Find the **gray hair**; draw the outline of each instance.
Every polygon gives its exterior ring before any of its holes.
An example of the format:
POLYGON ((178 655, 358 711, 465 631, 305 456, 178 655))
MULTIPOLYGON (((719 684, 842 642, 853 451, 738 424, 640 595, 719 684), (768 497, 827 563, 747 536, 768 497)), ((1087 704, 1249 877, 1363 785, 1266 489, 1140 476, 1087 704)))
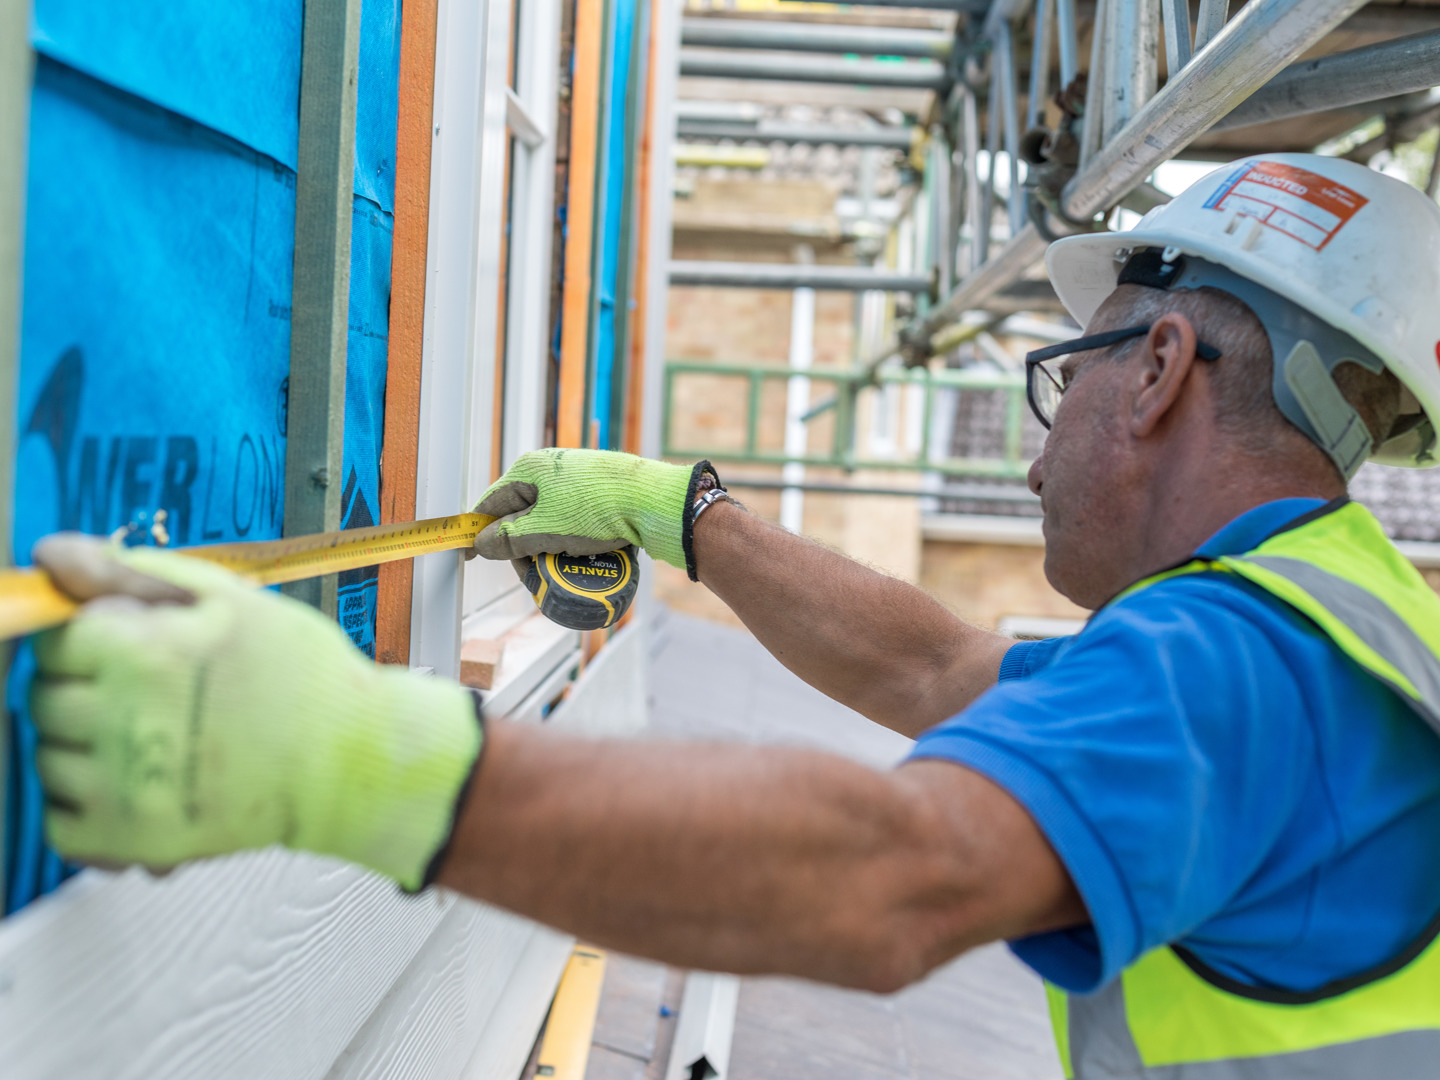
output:
MULTIPOLYGON (((1194 327, 1197 337, 1220 350, 1221 359, 1206 363, 1215 397, 1217 427, 1255 454, 1275 450, 1276 439, 1289 434, 1308 439, 1279 411, 1272 393, 1273 357, 1269 338, 1258 317, 1241 299, 1221 290, 1207 286, 1196 289, 1136 289, 1123 307, 1125 324, 1153 322, 1171 311, 1185 316, 1194 327)), ((1355 363, 1344 363, 1334 369, 1333 377, 1344 398, 1356 409, 1377 446, 1386 440, 1401 410, 1401 385, 1389 369, 1375 374, 1355 363)), ((1128 353, 1128 349, 1117 352, 1117 358, 1128 353)))

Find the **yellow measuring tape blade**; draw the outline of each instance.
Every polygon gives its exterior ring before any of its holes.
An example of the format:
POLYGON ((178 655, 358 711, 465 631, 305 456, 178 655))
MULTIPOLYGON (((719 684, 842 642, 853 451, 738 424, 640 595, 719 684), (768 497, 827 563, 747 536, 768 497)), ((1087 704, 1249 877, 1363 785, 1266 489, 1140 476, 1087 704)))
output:
POLYGON ((564 970, 553 1001, 537 1057, 537 1076, 562 1080, 584 1080, 594 1034, 606 966, 606 952, 577 943, 564 970))
POLYGON ((70 619, 78 608, 77 604, 56 589, 42 572, 31 570, 0 570, 0 640, 10 639, 62 624, 70 619))
MULTIPOLYGON (((463 514, 439 518, 265 541, 242 542, 177 549, 174 553, 217 563, 259 585, 274 585, 391 562, 427 554, 470 547, 479 531, 496 519, 482 514, 463 514)), ((56 589, 42 571, 29 569, 0 571, 0 640, 20 636, 65 623, 75 612, 78 605, 56 589)))

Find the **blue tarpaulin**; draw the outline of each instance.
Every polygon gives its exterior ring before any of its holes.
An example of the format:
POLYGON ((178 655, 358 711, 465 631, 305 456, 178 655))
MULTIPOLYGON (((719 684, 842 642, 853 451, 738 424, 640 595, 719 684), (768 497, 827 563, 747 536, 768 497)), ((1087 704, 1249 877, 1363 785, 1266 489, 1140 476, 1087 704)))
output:
MULTIPOLYGON (((299 0, 137 0, 125 5, 99 5, 83 0, 38 0, 34 25, 38 62, 31 117, 16 471, 14 551, 23 564, 37 538, 64 527, 105 534, 132 523, 148 526, 162 510, 172 545, 277 538, 282 525, 302 4, 299 0)), ((348 526, 370 524, 376 516, 386 363, 398 73, 399 0, 365 0, 362 15, 347 369, 342 521, 348 526)), ((6 819, 12 856, 6 873, 8 911, 58 883, 63 871, 41 842, 41 800, 24 700, 31 664, 22 648, 8 686, 16 731, 6 819)), ((340 619, 358 646, 373 655, 375 573, 358 571, 341 577, 340 619)))

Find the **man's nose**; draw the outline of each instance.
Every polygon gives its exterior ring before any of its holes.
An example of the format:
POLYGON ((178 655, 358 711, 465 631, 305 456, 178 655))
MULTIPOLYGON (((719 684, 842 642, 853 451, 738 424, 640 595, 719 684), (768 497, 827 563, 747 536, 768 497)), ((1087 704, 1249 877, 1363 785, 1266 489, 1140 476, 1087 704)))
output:
POLYGON ((1027 473, 1027 484, 1031 493, 1040 496, 1043 482, 1043 474, 1044 452, 1042 448, 1041 453, 1030 466, 1027 473))

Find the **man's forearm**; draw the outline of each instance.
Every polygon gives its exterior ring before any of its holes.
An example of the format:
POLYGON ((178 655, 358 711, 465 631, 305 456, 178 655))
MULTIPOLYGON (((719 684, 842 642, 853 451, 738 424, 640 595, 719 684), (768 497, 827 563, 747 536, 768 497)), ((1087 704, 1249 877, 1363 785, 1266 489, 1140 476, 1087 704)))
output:
POLYGON ((722 502, 707 509, 695 526, 694 545, 698 577, 736 613, 767 649, 806 682, 875 721, 912 737, 964 708, 994 682, 1009 640, 966 624, 921 591, 722 502))
POLYGON ((439 877, 440 884, 577 934, 598 944, 682 966, 747 973, 784 973, 877 990, 895 989, 973 944, 1084 919, 1065 874, 1026 813, 991 782, 956 766, 928 761, 883 774, 833 755, 808 750, 692 744, 594 741, 496 722, 439 877))

